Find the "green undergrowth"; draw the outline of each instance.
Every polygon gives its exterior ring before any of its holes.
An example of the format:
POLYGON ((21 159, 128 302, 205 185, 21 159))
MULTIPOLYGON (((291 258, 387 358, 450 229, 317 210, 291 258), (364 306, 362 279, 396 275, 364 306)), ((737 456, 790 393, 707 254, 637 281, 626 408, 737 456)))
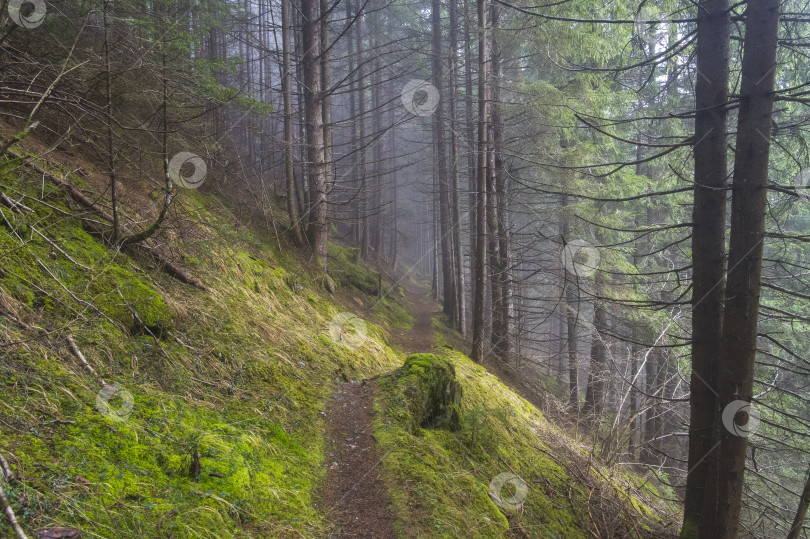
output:
MULTIPOLYGON (((352 304, 342 305, 325 291, 316 274, 299 264, 295 253, 281 247, 273 233, 239 223, 223 202, 200 192, 182 191, 176 203, 185 214, 183 234, 171 228, 163 238, 182 265, 208 288, 203 291, 178 282, 156 268, 153 260, 114 251, 84 229, 62 192, 10 162, 0 163, 0 191, 15 199, 21 198, 34 211, 20 216, 0 204, 0 392, 0 453, 9 460, 18 480, 4 486, 22 527, 33 537, 34 530, 51 527, 77 528, 84 537, 258 537, 326 535, 328 524, 312 502, 324 474, 323 409, 335 380, 365 378, 394 369, 402 357, 387 346, 385 326, 410 324, 400 297, 377 298, 377 273, 352 262, 345 247, 329 247, 339 267, 352 269, 341 290, 353 298, 352 304), (69 334, 99 376, 119 389, 108 395, 68 347, 69 334), (339 312, 371 312, 361 327, 335 328, 332 322, 339 312)), ((0 519, 0 537, 13 535, 6 518, 0 519)))
POLYGON ((591 536, 589 530, 598 529, 609 537, 649 537, 662 523, 656 515, 667 510, 657 504, 658 491, 652 487, 627 494, 626 486, 638 487, 644 481, 633 474, 613 474, 579 452, 575 443, 547 421, 535 407, 517 395, 484 369, 460 353, 446 348, 445 361, 451 362, 462 389, 460 430, 414 427, 409 399, 402 397, 409 384, 399 371, 381 379, 379 395, 375 403, 377 414, 373 430, 380 443, 390 493, 398 515, 398 532, 408 536, 483 537, 520 536, 564 539, 591 536), (492 482, 501 474, 517 474, 528 488, 523 500, 513 483, 507 482, 501 490, 492 482))
MULTIPOLYGON (((150 257, 117 252, 84 227, 62 192, 12 161, 0 162, 0 191, 34 210, 21 215, 0 204, 0 452, 8 459, 18 479, 3 486, 22 526, 32 536, 41 528, 77 528, 85 538, 200 537, 326 537, 331 532, 329 520, 313 501, 325 477, 324 408, 336 381, 381 377, 374 427, 400 533, 407 536, 494 537, 511 534, 538 537, 584 537, 590 529, 611 530, 615 536, 642 536, 656 525, 655 489, 634 473, 616 473, 588 463, 584 452, 542 417, 538 411, 458 352, 414 356, 403 370, 404 354, 388 346, 389 331, 410 329, 413 323, 402 288, 360 262, 358 250, 330 244, 329 272, 338 292, 330 296, 309 255, 286 248, 269 227, 244 224, 221 199, 196 191, 181 191, 175 203, 181 219, 165 227, 159 239, 173 259, 207 287, 204 291, 171 279, 150 257), (498 506, 490 495, 490 480, 506 471, 521 476, 529 487, 524 505, 513 512, 498 506), (456 417, 449 428, 425 428, 434 408, 418 406, 418 399, 441 400, 456 417), (442 397, 431 388, 450 388, 454 377, 460 387, 460 405, 453 391, 442 397), (97 375, 88 372, 69 345, 69 335, 97 375)), ((13 535, 6 518, 0 518, 0 538, 13 535)), ((436 321, 437 343, 442 344, 444 328, 436 321)), ((500 499, 512 496, 507 485, 500 499)), ((80 186, 95 198, 87 182, 80 186)))

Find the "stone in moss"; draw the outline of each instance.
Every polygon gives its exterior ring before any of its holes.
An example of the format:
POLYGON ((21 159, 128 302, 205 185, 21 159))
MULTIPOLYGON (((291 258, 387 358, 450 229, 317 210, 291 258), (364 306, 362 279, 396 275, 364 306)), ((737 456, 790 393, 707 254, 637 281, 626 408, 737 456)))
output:
POLYGON ((411 430, 415 431, 419 427, 428 428, 445 427, 451 430, 457 430, 460 425, 459 411, 462 395, 461 385, 456 381, 455 369, 449 359, 433 354, 415 354, 408 357, 405 364, 393 375, 402 391, 409 414, 405 414, 410 423, 411 430))

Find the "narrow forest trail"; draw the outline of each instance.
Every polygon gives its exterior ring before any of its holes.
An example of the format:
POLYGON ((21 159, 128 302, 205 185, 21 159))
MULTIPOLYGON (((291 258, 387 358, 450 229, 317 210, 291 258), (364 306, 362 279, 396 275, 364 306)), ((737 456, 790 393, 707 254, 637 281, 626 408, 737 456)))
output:
POLYGON ((395 344, 408 354, 426 352, 432 352, 434 347, 434 338, 432 324, 433 317, 441 312, 441 307, 436 301, 428 296, 429 289, 422 285, 408 282, 402 285, 406 296, 413 308, 414 323, 412 329, 399 332, 394 332, 392 336, 395 344))
MULTIPOLYGON (((373 381, 351 381, 338 384, 328 404, 326 414, 327 436, 329 447, 326 462, 328 469, 323 495, 326 517, 333 525, 329 538, 353 537, 376 538, 395 538, 393 509, 383 480, 380 455, 372 433, 373 405, 376 386, 373 381)), ((392 333, 393 343, 407 354, 433 351, 433 340, 432 317, 440 311, 440 306, 427 295, 427 288, 409 283, 404 288, 412 309, 414 323, 412 329, 392 333)))

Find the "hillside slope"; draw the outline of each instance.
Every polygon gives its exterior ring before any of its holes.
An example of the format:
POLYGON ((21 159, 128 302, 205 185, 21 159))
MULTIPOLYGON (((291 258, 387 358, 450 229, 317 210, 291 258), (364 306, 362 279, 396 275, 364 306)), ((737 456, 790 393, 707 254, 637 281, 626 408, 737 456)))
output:
MULTIPOLYGON (((180 282, 144 253, 111 251, 94 232, 97 217, 70 203, 63 192, 17 160, 0 161, 0 192, 27 206, 18 213, 0 204, 0 383, 0 454, 7 459, 16 479, 1 485, 23 529, 32 537, 40 529, 65 528, 80 530, 83 537, 320 537, 336 531, 328 509, 317 502, 330 464, 325 411, 336 383, 370 379, 376 391, 373 430, 398 535, 575 537, 663 535, 669 509, 649 480, 601 466, 522 398, 435 335, 438 349, 453 364, 463 392, 460 429, 407 428, 401 421, 397 372, 408 353, 428 351, 406 349, 414 317, 402 287, 386 278, 380 295, 378 273, 357 263, 357 251, 336 245, 330 247, 330 276, 339 285, 336 295, 327 294, 308 255, 288 248, 269 227, 237 220, 226 201, 211 194, 183 190, 176 204, 179 209, 154 246, 199 281, 204 289, 180 282), (492 490, 492 480, 506 471, 526 480, 527 496, 510 511, 492 490)), ((56 158, 40 165, 63 176, 103 204, 100 185, 65 174, 56 158)), ((127 185, 133 197, 149 200, 147 186, 127 185)), ((0 536, 14 535, 7 518, 1 519, 0 536)))

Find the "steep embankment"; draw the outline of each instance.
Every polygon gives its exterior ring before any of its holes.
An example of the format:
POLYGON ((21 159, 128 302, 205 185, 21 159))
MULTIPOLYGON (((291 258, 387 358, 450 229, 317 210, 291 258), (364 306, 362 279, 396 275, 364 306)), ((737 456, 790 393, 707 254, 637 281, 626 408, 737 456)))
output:
MULTIPOLYGON (((409 428, 399 422, 396 373, 407 353, 424 350, 436 305, 420 294, 415 331, 401 289, 389 282, 383 285, 392 292, 377 300, 377 274, 356 263, 356 251, 335 246, 330 247, 330 273, 340 289, 331 297, 308 268, 307 256, 284 247, 268 226, 239 222, 220 198, 184 190, 176 204, 177 212, 154 246, 202 283, 204 290, 176 280, 148 255, 111 251, 95 233, 98 217, 69 203, 63 192, 17 161, 0 161, 0 191, 27 207, 17 213, 0 204, 0 384, 0 450, 17 478, 2 485, 23 529, 33 537, 36 529, 65 528, 81 530, 83 537, 213 537, 325 536, 345 528, 345 519, 317 499, 330 488, 331 442, 326 434, 355 429, 379 455, 375 491, 390 504, 381 524, 403 534, 461 536, 511 533, 588 535, 592 529, 622 529, 644 535, 644 525, 654 525, 652 499, 628 498, 625 487, 641 479, 609 471, 594 463, 527 403, 455 351, 446 349, 463 389, 460 430, 409 428), (488 493, 494 475, 511 469, 530 486, 522 511, 498 507, 488 493), (329 403, 346 391, 339 384, 380 377, 350 398, 364 398, 365 412, 356 423, 329 422, 329 403), (607 528, 595 507, 606 507, 623 527, 607 528), (369 409, 373 386, 378 388, 373 414, 369 409)), ((103 205, 100 184, 70 176, 70 180, 103 205)), ((148 201, 148 187, 128 184, 130 195, 148 201)), ((381 509, 357 504, 353 518, 381 509)), ((3 517, 0 532, 4 538, 14 532, 3 517)), ((46 166, 64 175, 55 163, 46 166)))

